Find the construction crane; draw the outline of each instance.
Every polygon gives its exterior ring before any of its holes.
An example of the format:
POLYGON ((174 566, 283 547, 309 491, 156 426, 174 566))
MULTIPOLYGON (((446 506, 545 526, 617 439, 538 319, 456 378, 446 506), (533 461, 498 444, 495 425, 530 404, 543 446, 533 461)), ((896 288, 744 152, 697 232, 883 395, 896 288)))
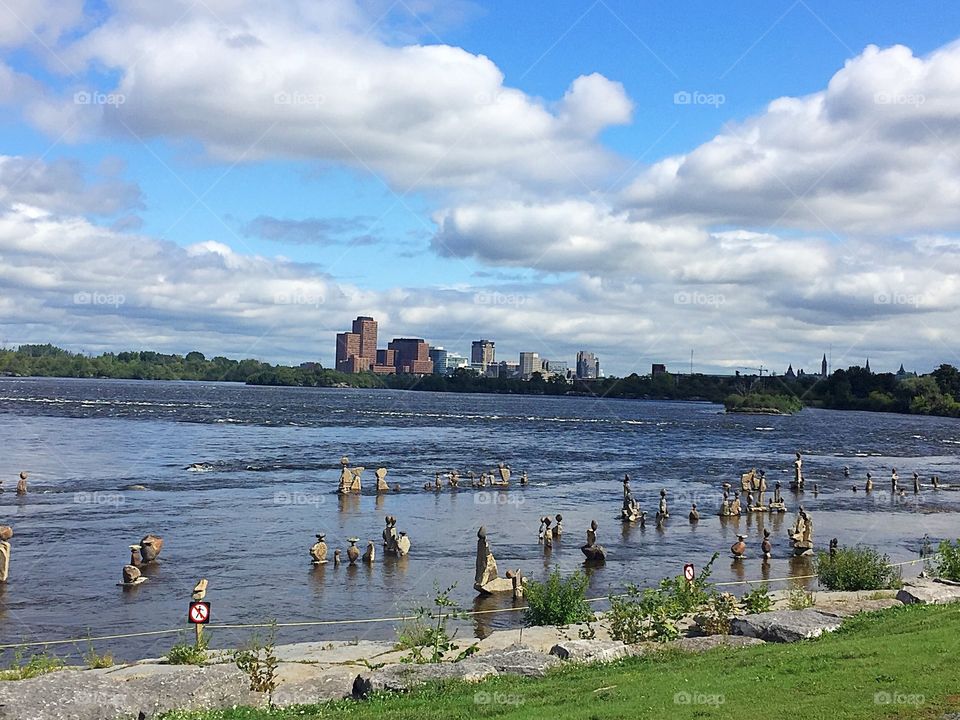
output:
POLYGON ((757 371, 760 377, 763 377, 764 373, 769 373, 769 369, 764 367, 761 363, 760 367, 752 367, 738 366, 738 369, 743 370, 748 370, 757 371))

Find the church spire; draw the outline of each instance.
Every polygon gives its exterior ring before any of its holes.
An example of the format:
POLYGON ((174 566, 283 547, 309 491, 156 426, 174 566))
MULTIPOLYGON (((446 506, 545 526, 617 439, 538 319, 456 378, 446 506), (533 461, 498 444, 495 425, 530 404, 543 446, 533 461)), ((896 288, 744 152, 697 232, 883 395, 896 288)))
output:
POLYGON ((821 377, 827 377, 828 371, 828 364, 826 354, 824 353, 821 365, 821 377))

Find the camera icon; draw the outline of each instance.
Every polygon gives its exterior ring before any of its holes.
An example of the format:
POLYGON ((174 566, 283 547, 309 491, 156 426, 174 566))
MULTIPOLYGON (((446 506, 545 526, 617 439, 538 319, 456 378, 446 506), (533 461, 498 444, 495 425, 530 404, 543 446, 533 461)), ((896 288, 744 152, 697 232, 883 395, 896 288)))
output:
POLYGON ((87 305, 91 304, 92 300, 92 294, 86 291, 82 291, 74 294, 73 299, 74 304, 81 305, 87 305))
POLYGON ((681 291, 674 294, 674 303, 680 305, 687 305, 691 304, 692 300, 690 293, 681 291))
POLYGON ((874 296, 874 304, 884 305, 891 304, 891 297, 889 293, 876 293, 874 296))
POLYGON ((687 91, 679 91, 674 93, 673 99, 674 105, 688 105, 692 103, 692 94, 687 91))
POLYGON ((86 91, 77 91, 73 96, 74 103, 80 105, 88 105, 92 103, 92 99, 91 93, 86 91))
POLYGON ((278 105, 290 105, 292 101, 289 93, 285 92, 279 92, 274 95, 274 103, 278 105))

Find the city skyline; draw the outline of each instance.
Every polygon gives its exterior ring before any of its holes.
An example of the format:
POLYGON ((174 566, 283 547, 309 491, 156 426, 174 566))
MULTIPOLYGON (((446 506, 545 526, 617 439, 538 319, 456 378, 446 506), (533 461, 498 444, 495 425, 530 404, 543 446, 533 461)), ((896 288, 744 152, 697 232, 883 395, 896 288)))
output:
POLYGON ((0 345, 48 343, 91 353, 144 348, 296 363, 312 357, 331 367, 341 318, 372 314, 398 338, 420 337, 468 357, 474 339, 495 338, 498 358, 530 351, 574 367, 576 353, 585 348, 602 358, 605 371, 618 376, 660 363, 709 373, 764 367, 815 369, 825 347, 838 368, 870 359, 875 369, 930 371, 942 362, 960 365, 952 329, 960 324, 960 207, 953 200, 960 181, 960 88, 960 6, 928 4, 914 8, 880 0, 868 12, 824 0, 737 4, 718 16, 711 8, 607 2, 586 7, 521 5, 497 1, 382 5, 378 0, 282 0, 269 8, 248 0, 219 2, 215 14, 202 4, 173 0, 153 9, 102 0, 14 0, 0 6, 0 231, 0 345))

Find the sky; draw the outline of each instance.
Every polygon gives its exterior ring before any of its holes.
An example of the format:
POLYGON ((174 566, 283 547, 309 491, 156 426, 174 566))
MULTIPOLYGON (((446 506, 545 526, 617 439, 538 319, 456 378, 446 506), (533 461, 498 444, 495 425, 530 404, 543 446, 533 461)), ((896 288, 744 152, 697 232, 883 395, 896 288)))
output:
POLYGON ((472 339, 495 339, 498 360, 516 361, 521 350, 572 363, 578 350, 594 351, 607 374, 646 373, 652 363, 705 372, 817 370, 825 352, 834 368, 870 363, 875 371, 960 365, 956 334, 960 324, 960 5, 953 3, 763 1, 664 3, 608 0, 542 3, 411 0, 165 0, 0 0, 0 346, 48 342, 87 353, 139 349, 333 365, 335 336, 361 314, 378 319, 382 347, 392 337, 414 336, 468 356, 472 339))

